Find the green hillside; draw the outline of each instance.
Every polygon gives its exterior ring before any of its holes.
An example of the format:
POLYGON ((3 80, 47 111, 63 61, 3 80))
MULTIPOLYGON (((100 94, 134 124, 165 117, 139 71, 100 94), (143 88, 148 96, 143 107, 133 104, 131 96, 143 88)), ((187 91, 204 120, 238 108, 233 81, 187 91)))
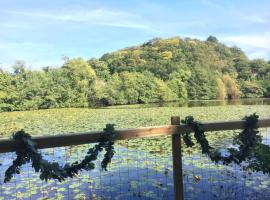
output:
POLYGON ((0 110, 5 111, 39 109, 65 107, 80 107, 157 102, 194 99, 215 99, 259 97, 270 97, 270 62, 261 59, 249 60, 240 48, 234 47, 229 47, 219 42, 216 37, 211 36, 205 41, 190 38, 182 39, 178 37, 166 39, 153 39, 139 46, 132 47, 105 54, 99 59, 84 60, 80 58, 66 59, 62 67, 56 68, 44 67, 42 71, 30 71, 21 63, 17 63, 14 67, 14 73, 0 71, 0 110))

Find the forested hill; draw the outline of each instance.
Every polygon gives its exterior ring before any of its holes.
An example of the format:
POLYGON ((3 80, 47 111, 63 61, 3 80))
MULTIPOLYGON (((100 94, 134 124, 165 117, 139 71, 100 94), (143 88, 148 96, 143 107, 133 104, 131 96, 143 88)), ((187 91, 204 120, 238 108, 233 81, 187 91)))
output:
POLYGON ((261 59, 249 60, 238 47, 228 47, 221 43, 215 37, 211 36, 205 41, 190 38, 182 39, 178 37, 166 39, 154 39, 139 46, 127 48, 114 52, 105 54, 99 59, 84 60, 80 58, 66 59, 62 67, 56 68, 44 67, 42 71, 30 71, 21 63, 17 63, 14 67, 14 73, 0 71, 0 110, 5 111, 68 107, 82 107, 108 105, 158 102, 193 99, 216 99, 258 97, 270 97, 270 62, 261 59))

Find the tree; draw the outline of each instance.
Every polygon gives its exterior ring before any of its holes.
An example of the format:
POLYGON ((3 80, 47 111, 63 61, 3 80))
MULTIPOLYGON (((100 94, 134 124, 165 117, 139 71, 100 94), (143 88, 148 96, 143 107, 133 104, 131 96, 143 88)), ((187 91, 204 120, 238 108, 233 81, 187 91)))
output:
POLYGON ((223 77, 223 81, 226 87, 227 98, 230 99, 238 99, 240 97, 241 93, 241 90, 240 92, 239 87, 235 80, 228 75, 224 75, 223 77))
POLYGON ((265 60, 261 59, 255 59, 250 62, 250 67, 252 74, 258 78, 259 79, 264 79, 267 72, 268 71, 270 70, 270 66, 265 60))
POLYGON ((15 75, 20 74, 21 74, 25 73, 26 69, 25 62, 23 61, 16 61, 14 65, 13 64, 14 73, 15 75))
POLYGON ((156 96, 157 102, 161 102, 159 103, 171 101, 176 99, 176 95, 172 92, 170 88, 166 85, 164 81, 158 79, 157 78, 155 82, 156 86, 156 96))
POLYGON ((99 78, 103 80, 108 80, 110 76, 110 71, 108 67, 108 64, 106 62, 98 60, 99 59, 90 59, 88 62, 90 66, 94 69, 97 76, 99 78))
POLYGON ((24 110, 71 107, 88 107, 104 105, 130 104, 168 101, 172 100, 205 99, 218 99, 246 97, 270 97, 270 62, 262 59, 249 60, 241 49, 237 47, 229 47, 219 42, 215 36, 209 36, 206 41, 188 38, 182 39, 178 37, 164 39, 156 38, 140 45, 105 54, 101 58, 86 60, 79 58, 72 58, 64 57, 64 63, 60 68, 44 67, 42 71, 28 70, 23 60, 16 62, 14 66, 14 72, 10 73, 0 70, 0 111, 24 110))
POLYGON ((0 111, 12 111, 14 110, 14 106, 12 100, 11 101, 12 97, 16 94, 13 93, 17 92, 13 90, 12 85, 12 77, 9 73, 2 71, 0 73, 0 111))
POLYGON ((258 97, 263 96, 264 91, 262 87, 255 82, 245 81, 244 81, 241 86, 241 91, 244 97, 249 98, 254 98, 258 97))
POLYGON ((238 79, 242 79, 246 81, 248 80, 252 80, 253 76, 249 63, 249 61, 243 58, 238 58, 234 60, 235 64, 234 64, 238 74, 238 79))
POLYGON ((219 77, 217 80, 217 91, 216 98, 219 100, 223 100, 227 97, 226 88, 225 84, 223 82, 219 77))
POLYGON ((202 99, 212 99, 216 97, 216 84, 215 77, 209 72, 204 71, 202 68, 196 67, 192 73, 191 76, 188 81, 188 95, 189 99, 197 99, 195 100, 202 99))
POLYGON ((62 67, 65 72, 70 80, 71 84, 71 87, 77 91, 76 94, 76 98, 74 104, 80 107, 87 107, 89 103, 89 99, 91 94, 94 87, 94 83, 96 79, 96 75, 95 72, 89 64, 81 58, 76 58, 72 59, 68 59, 64 65, 62 67))
POLYGON ((108 82, 105 90, 103 96, 103 102, 106 102, 107 105, 112 105, 127 104, 128 102, 125 96, 125 94, 122 88, 122 81, 118 73, 114 73, 111 77, 108 82))
POLYGON ((218 42, 218 39, 214 36, 210 35, 206 40, 207 42, 211 42, 216 43, 218 42))
POLYGON ((129 72, 124 72, 120 74, 120 75, 122 82, 122 89, 129 104, 142 103, 147 103, 156 101, 155 97, 156 91, 156 84, 154 76, 150 73, 146 73, 144 74, 136 72, 131 73, 129 72))
POLYGON ((178 100, 184 100, 188 99, 188 94, 187 87, 188 89, 187 82, 188 80, 191 75, 191 73, 192 72, 181 69, 178 71, 171 73, 169 79, 167 82, 167 84, 172 91, 176 94, 178 100))

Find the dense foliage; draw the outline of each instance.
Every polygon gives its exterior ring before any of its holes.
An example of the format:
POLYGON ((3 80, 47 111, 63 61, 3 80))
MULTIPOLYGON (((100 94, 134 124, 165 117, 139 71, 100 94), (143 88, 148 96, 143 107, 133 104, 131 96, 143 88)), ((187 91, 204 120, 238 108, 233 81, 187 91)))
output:
POLYGON ((104 55, 98 59, 83 60, 82 58, 65 59, 65 63, 59 68, 44 67, 42 71, 28 70, 22 62, 15 64, 13 73, 6 72, 0 70, 0 111, 26 110, 69 107, 91 107, 104 105, 127 104, 158 102, 192 99, 229 99, 255 97, 270 97, 270 62, 261 59, 249 60, 238 47, 228 47, 221 43, 215 37, 211 36, 205 41, 187 38, 183 39, 177 37, 168 39, 154 39, 142 45, 124 49, 104 55))

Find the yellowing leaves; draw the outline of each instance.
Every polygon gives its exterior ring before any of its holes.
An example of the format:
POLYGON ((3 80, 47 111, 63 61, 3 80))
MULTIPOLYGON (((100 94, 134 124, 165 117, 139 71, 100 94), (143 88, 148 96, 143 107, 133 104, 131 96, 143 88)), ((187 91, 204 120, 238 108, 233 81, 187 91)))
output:
POLYGON ((227 89, 227 95, 229 99, 236 99, 240 97, 241 93, 241 92, 237 83, 236 84, 236 80, 232 78, 228 75, 224 75, 223 77, 223 81, 227 89))
POLYGON ((224 100, 225 98, 232 99, 236 99, 240 97, 241 93, 241 92, 237 83, 236 84, 236 80, 228 75, 224 75, 221 80, 219 77, 217 80, 217 91, 216 98, 220 100, 224 100))
POLYGON ((217 80, 217 94, 216 98, 219 100, 224 100, 226 97, 226 89, 225 85, 221 79, 219 77, 217 80))
POLYGON ((172 37, 174 38, 162 39, 159 40, 155 43, 157 44, 163 46, 161 45, 172 46, 179 46, 180 42, 180 38, 178 37, 172 37))
POLYGON ((0 91, 0 100, 3 99, 5 99, 7 97, 7 93, 3 91, 0 91))
POLYGON ((163 59, 168 60, 170 60, 173 56, 172 52, 170 51, 165 51, 161 53, 163 54, 162 55, 163 59))

